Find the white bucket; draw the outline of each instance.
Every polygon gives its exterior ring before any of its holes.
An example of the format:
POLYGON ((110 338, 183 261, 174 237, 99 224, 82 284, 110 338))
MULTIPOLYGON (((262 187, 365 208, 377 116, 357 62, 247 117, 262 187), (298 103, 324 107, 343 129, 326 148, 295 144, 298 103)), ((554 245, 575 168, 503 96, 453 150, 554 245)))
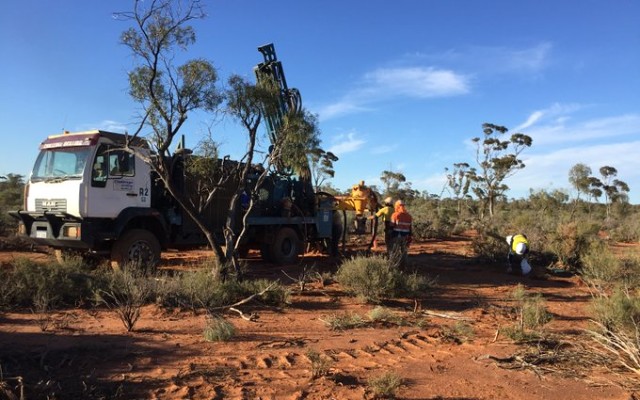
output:
POLYGON ((521 263, 521 267, 522 273, 523 275, 527 275, 531 272, 532 268, 528 262, 527 259, 523 259, 521 263))

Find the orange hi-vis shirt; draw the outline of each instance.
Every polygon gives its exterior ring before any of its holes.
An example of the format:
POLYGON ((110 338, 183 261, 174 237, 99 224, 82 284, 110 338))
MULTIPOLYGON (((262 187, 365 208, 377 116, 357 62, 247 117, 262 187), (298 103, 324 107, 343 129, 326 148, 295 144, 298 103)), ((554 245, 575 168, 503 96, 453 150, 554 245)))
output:
POLYGON ((397 211, 393 214, 391 218, 391 222, 393 226, 393 231, 397 232, 406 233, 406 234, 411 233, 412 219, 411 215, 407 212, 404 207, 398 207, 397 211))

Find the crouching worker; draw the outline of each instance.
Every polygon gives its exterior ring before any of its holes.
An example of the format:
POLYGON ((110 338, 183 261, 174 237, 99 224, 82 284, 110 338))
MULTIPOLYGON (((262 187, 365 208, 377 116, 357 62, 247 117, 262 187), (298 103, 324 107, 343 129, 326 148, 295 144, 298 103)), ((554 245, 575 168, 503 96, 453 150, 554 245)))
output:
POLYGON ((509 245, 508 262, 508 268, 506 272, 524 275, 528 275, 532 269, 527 259, 530 248, 527 237, 523 234, 507 235, 506 240, 509 245))
POLYGON ((390 257, 394 265, 401 269, 405 268, 407 260, 407 255, 408 247, 411 243, 412 223, 412 217, 408 212, 402 200, 398 200, 395 204, 395 211, 391 217, 391 235, 390 239, 391 243, 391 249, 389 252, 390 257))

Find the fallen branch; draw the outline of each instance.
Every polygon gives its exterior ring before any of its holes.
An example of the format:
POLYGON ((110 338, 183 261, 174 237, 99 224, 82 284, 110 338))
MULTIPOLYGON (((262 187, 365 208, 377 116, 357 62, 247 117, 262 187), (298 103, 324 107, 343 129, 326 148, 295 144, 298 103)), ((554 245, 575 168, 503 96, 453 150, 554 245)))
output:
POLYGON ((251 301, 255 298, 263 295, 272 289, 277 282, 272 282, 271 284, 261 291, 252 295, 233 304, 229 305, 222 306, 210 308, 208 310, 209 314, 213 314, 212 310, 213 311, 218 310, 227 310, 235 312, 239 314, 241 318, 251 322, 255 321, 258 317, 257 315, 253 313, 248 316, 246 316, 243 312, 236 308, 241 305, 245 304, 251 301))
POLYGON ((603 333, 592 330, 586 330, 587 333, 591 335, 594 340, 607 351, 614 355, 616 359, 623 367, 637 375, 640 375, 640 339, 637 335, 634 339, 621 331, 614 331, 609 329, 599 322, 592 320, 592 322, 599 326, 603 333))
POLYGON ((458 315, 439 313, 427 310, 422 310, 421 312, 426 315, 432 316, 449 319, 465 321, 473 321, 473 319, 471 318, 458 315))
POLYGON ((251 313, 249 316, 245 315, 242 311, 233 307, 229 307, 229 310, 238 313, 242 319, 252 322, 256 320, 258 317, 255 313, 251 313))
POLYGON ((500 330, 500 326, 498 326, 498 328, 496 330, 495 335, 491 343, 495 343, 497 340, 499 336, 500 330))

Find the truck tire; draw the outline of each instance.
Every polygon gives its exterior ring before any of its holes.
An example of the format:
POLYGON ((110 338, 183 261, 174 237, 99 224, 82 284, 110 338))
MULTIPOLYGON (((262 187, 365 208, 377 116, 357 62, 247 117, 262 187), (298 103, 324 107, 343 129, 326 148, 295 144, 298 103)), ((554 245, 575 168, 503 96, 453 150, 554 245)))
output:
POLYGON ((298 262, 298 257, 302 250, 302 244, 295 230, 289 227, 283 227, 278 231, 270 248, 271 257, 276 264, 292 264, 298 262))
POLYGON ((153 271, 160 261, 161 249, 160 244, 155 235, 148 231, 143 229, 131 229, 123 234, 115 243, 111 252, 111 264, 114 269, 122 269, 128 266, 134 266, 145 271, 153 271))

